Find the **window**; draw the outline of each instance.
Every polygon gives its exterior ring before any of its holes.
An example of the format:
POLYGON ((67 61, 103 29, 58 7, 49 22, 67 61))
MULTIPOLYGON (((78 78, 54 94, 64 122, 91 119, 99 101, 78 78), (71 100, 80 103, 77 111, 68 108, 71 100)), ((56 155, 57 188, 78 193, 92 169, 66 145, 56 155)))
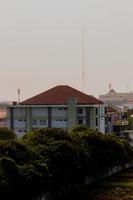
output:
POLYGON ((37 124, 37 120, 32 120, 32 125, 36 126, 37 124))
POLYGON ((83 119, 79 119, 78 122, 78 124, 83 124, 83 119))
POLYGON ((26 121, 26 119, 20 119, 17 121, 26 121))
POLYGON ((62 108, 58 108, 58 110, 67 110, 67 107, 60 107, 62 108))
POLYGON ((40 125, 46 125, 46 120, 40 120, 40 125))
POLYGON ((79 108, 78 110, 78 114, 83 114, 83 108, 79 108))
POLYGON ((58 108, 58 110, 63 110, 63 108, 58 108))
POLYGON ((105 133, 108 133, 108 127, 105 127, 105 133))
MULTIPOLYGON (((108 117, 106 115, 105 120, 105 125, 107 125, 109 121, 108 117)), ((111 120, 110 121, 111 123, 111 120)))

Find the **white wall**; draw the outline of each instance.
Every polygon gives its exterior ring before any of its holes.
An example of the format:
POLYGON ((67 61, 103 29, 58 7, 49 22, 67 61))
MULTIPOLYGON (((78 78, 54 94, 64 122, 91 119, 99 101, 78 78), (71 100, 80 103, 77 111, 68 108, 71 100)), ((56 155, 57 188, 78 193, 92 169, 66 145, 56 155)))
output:
POLYGON ((37 117, 47 117, 48 115, 48 108, 32 108, 31 111, 31 115, 37 117))
POLYGON ((64 110, 66 109, 59 107, 61 108, 52 108, 51 111, 52 122, 51 125, 53 127, 60 128, 58 127, 65 128, 66 130, 68 122, 67 121, 67 110, 64 110))
POLYGON ((100 132, 105 133, 105 106, 103 105, 101 105, 100 108, 99 118, 99 122, 100 130, 99 129, 100 132))
POLYGON ((25 108, 15 107, 14 110, 14 117, 19 117, 20 119, 25 118, 25 108))
MULTIPOLYGON (((43 128, 48 127, 48 108, 42 107, 32 107, 31 110, 31 127, 34 128, 43 128), (45 125, 41 125, 40 122, 40 120, 46 120, 46 124, 45 125), (32 120, 35 120, 33 119, 37 120, 37 124, 35 125, 32 124, 32 120)), ((59 109, 62 107, 52 107, 51 110, 51 127, 54 127, 67 129, 68 127, 68 110, 64 109, 59 109)), ((26 120, 25 122, 26 117, 25 114, 26 114, 25 110, 27 110, 23 107, 21 108, 19 107, 14 107, 14 128, 17 135, 21 135, 26 129, 26 120)), ((101 105, 98 113, 101 114, 98 116, 99 120, 99 131, 103 133, 105 133, 105 105, 101 105)), ((86 112, 84 107, 81 108, 83 108, 83 112, 82 114, 78 113, 78 109, 81 107, 77 107, 77 125, 78 123, 78 119, 83 119, 83 122, 85 125, 86 121, 86 112)), ((93 125, 94 123, 94 113, 91 113, 90 119, 90 121, 92 116, 93 125)), ((10 127, 10 121, 8 118, 8 127, 10 127)))

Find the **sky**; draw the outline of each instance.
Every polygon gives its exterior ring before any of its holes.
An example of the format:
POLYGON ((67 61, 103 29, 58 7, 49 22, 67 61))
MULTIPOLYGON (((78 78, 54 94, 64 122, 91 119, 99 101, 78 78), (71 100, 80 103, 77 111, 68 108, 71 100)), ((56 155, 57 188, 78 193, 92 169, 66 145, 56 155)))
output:
POLYGON ((8 100, 13 101, 17 100, 17 88, 21 90, 20 100, 24 100, 53 87, 57 85, 69 85, 79 90, 83 91, 82 76, 82 49, 83 41, 82 36, 84 36, 84 70, 85 74, 84 81, 84 92, 98 97, 99 95, 108 92, 110 82, 113 88, 119 92, 128 92, 133 91, 133 75, 132 71, 133 61, 133 1, 131 0, 11 0, 0 0, 0 87, 0 101, 8 100), (84 32, 82 31, 84 26, 84 32))

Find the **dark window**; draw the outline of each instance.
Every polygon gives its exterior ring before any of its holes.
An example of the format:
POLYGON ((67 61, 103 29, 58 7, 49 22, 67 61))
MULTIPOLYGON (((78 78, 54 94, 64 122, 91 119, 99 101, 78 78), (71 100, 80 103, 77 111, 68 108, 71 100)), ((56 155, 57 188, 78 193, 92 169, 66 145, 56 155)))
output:
POLYGON ((105 125, 109 124, 108 123, 108 117, 106 115, 105 120, 105 125))
POLYGON ((96 128, 98 125, 98 118, 96 116, 96 128))
POLYGON ((79 119, 78 122, 78 124, 83 124, 83 119, 79 119))
POLYGON ((98 114, 98 108, 95 109, 96 117, 98 114))
POLYGON ((60 107, 62 108, 58 108, 58 110, 67 110, 67 107, 60 107))
POLYGON ((37 125, 37 120, 32 120, 32 125, 37 125))
POLYGON ((83 114, 83 108, 79 108, 78 110, 78 114, 83 114))
POLYGON ((105 127, 105 133, 108 133, 108 127, 105 127))

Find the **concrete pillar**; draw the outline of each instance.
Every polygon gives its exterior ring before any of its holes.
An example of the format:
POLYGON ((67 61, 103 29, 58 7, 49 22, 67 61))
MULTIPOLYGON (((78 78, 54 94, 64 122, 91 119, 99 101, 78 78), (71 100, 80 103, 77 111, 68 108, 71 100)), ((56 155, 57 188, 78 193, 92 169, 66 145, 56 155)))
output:
POLYGON ((32 118, 31 113, 31 108, 30 107, 26 107, 26 114, 25 112, 26 116, 26 130, 27 132, 30 131, 32 126, 31 125, 32 121, 31 123, 32 118))
POLYGON ((100 127, 99 126, 99 131, 103 133, 104 135, 105 133, 105 109, 104 105, 101 105, 100 108, 99 123, 100 127))
POLYGON ((48 128, 51 128, 52 120, 51 111, 51 107, 48 107, 48 128))
POLYGON ((68 98, 68 131, 71 131, 74 126, 76 126, 77 122, 77 117, 76 108, 77 102, 77 98, 73 97, 69 97, 71 98, 68 98))
POLYGON ((90 128, 95 129, 96 127, 95 128, 96 122, 95 113, 95 109, 96 108, 92 107, 90 109, 90 128))
POLYGON ((86 114, 85 113, 86 117, 86 124, 89 128, 90 126, 90 108, 88 106, 85 110, 86 114))
POLYGON ((14 108, 10 108, 10 129, 14 130, 14 108))

